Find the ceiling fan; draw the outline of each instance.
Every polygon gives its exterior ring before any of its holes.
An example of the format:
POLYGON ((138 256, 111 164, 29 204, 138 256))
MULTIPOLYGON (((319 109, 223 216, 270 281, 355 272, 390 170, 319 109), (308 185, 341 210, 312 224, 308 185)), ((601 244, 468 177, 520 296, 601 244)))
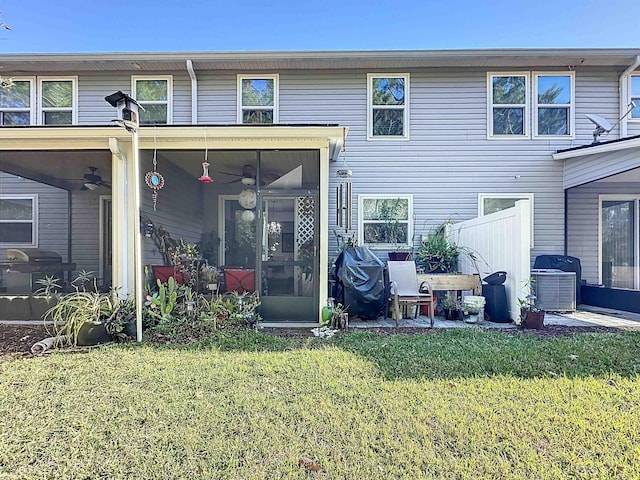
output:
MULTIPOLYGON (((235 183, 240 182, 246 185, 255 185, 256 181, 257 170, 255 166, 251 164, 247 164, 243 166, 241 173, 236 173, 221 171, 218 173, 225 175, 237 177, 236 179, 227 183, 235 183)), ((262 184, 269 183, 280 177, 278 174, 271 172, 267 172, 261 171, 261 176, 262 184)))
POLYGON ((102 176, 96 174, 98 167, 88 167, 89 172, 85 173, 83 177, 85 181, 80 190, 94 190, 100 187, 103 187, 109 189, 111 188, 111 184, 109 182, 103 181, 102 176))

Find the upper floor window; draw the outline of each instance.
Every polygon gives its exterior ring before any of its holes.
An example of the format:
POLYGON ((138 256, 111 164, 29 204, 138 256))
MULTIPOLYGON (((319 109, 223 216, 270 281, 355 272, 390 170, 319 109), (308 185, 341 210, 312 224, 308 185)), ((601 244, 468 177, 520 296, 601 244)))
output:
POLYGON ((631 75, 630 78, 630 92, 631 96, 630 100, 635 103, 635 107, 631 113, 631 119, 640 119, 640 75, 631 75))
POLYGON ((77 82, 76 78, 39 78, 39 123, 45 125, 71 125, 76 123, 77 111, 77 82))
POLYGON ((0 125, 11 126, 29 125, 34 122, 33 109, 35 102, 33 96, 34 92, 32 79, 12 79, 11 84, 5 88, 0 88, 0 125))
POLYGON ((408 128, 409 74, 368 74, 368 139, 381 138, 391 138, 404 139, 408 138, 408 128))
POLYGON ((573 101, 573 74, 555 74, 539 73, 534 75, 535 83, 535 136, 567 136, 572 135, 572 127, 574 114, 573 101))
POLYGON ((139 113, 139 124, 167 124, 171 123, 172 117, 172 76, 132 76, 134 97, 143 108, 139 113))
POLYGON ((412 222, 413 216, 413 195, 403 194, 405 195, 359 195, 359 243, 370 246, 391 247, 410 246, 412 238, 413 226, 412 222))
POLYGON ((245 124, 271 124, 278 123, 278 101, 279 75, 255 76, 238 75, 238 123, 245 124))
POLYGON ((489 74, 489 137, 524 137, 528 135, 527 113, 528 97, 528 74, 516 73, 512 74, 489 74))
POLYGON ((37 195, 0 195, 0 244, 27 247, 37 247, 37 195))

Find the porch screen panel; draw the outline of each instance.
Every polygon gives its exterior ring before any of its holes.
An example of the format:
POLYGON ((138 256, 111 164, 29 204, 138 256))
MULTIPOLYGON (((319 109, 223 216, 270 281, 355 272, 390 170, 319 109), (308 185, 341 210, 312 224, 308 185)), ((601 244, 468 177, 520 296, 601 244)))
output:
POLYGON ((635 214, 635 200, 613 200, 602 202, 602 280, 605 287, 634 289, 635 245, 637 238, 634 224, 635 214))

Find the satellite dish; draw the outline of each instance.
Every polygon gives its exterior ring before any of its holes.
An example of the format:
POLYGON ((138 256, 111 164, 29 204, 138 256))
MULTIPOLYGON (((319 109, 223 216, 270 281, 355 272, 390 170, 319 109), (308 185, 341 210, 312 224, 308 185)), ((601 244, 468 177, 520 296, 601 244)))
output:
POLYGON ((609 133, 614 127, 607 119, 598 115, 592 114, 587 114, 585 115, 596 127, 593 133, 593 144, 598 143, 598 138, 601 134, 605 133, 609 133))
POLYGON ((636 108, 636 105, 632 100, 629 105, 629 109, 616 123, 612 125, 608 120, 601 116, 593 114, 587 114, 585 115, 596 127, 593 133, 593 144, 598 143, 598 137, 602 134, 607 134, 617 126, 620 122, 623 119, 627 116, 636 108))

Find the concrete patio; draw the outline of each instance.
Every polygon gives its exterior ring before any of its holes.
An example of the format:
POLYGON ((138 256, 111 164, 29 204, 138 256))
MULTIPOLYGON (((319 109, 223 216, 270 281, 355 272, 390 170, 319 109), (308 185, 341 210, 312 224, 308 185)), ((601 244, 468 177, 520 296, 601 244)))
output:
MULTIPOLYGON (((556 325, 580 327, 603 327, 618 328, 626 330, 640 330, 640 314, 584 305, 580 305, 577 311, 570 313, 564 313, 546 312, 545 317, 545 325, 556 325)), ((462 321, 449 321, 441 317, 435 316, 434 328, 471 328, 475 327, 503 329, 507 328, 518 328, 514 323, 497 323, 486 321, 479 324, 468 324, 462 321)), ((395 320, 383 318, 370 321, 356 320, 350 321, 350 328, 395 328, 395 320)), ((398 322, 398 328, 431 328, 428 316, 419 316, 415 319, 403 319, 398 322)))

